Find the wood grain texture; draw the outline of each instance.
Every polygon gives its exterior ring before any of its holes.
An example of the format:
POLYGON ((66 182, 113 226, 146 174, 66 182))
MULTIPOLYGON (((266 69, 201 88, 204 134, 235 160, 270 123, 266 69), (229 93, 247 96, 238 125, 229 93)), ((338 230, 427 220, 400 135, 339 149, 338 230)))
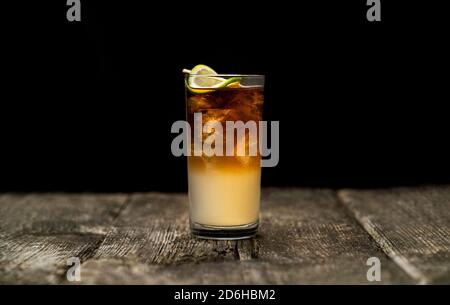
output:
POLYGON ((69 257, 78 257, 82 261, 89 258, 104 238, 111 222, 116 218, 126 201, 127 196, 119 194, 115 195, 69 194, 5 194, 0 197, 0 283, 30 283, 59 283, 65 281, 66 264, 69 257))
POLYGON ((336 194, 330 190, 286 189, 268 189, 263 192, 261 232, 256 238, 239 242, 202 240, 190 236, 188 225, 187 198, 185 194, 166 194, 154 193, 133 195, 128 204, 117 219, 93 257, 83 264, 83 283, 143 283, 162 284, 166 283, 187 284, 245 284, 320 283, 368 283, 366 276, 367 267, 366 262, 369 257, 376 256, 381 259, 383 266, 383 283, 404 283, 410 280, 396 265, 389 261, 385 255, 356 222, 345 214, 345 209, 338 204, 336 194))
MULTIPOLYGON (((216 241, 195 239, 189 232, 187 194, 144 193, 140 194, 6 194, 0 196, 0 283, 68 283, 65 278, 67 258, 75 256, 82 260, 81 283, 103 284, 229 284, 368 283, 366 262, 369 257, 379 257, 382 265, 382 283, 409 283, 423 280, 387 257, 382 249, 395 260, 396 256, 386 250, 385 240, 398 245, 389 245, 393 249, 416 246, 414 239, 377 238, 372 231, 370 236, 358 222, 367 228, 355 207, 360 207, 366 198, 363 191, 354 199, 348 191, 339 193, 345 205, 340 204, 335 191, 323 189, 263 189, 262 198, 261 228, 257 238, 241 241, 216 241), (375 241, 381 242, 381 248, 375 241), (357 221, 351 215, 356 215, 357 221)), ((430 251, 433 258, 426 270, 432 270, 436 261, 447 262, 445 249, 448 236, 446 227, 448 214, 441 215, 438 197, 445 201, 448 193, 445 189, 435 190, 432 196, 421 191, 408 195, 406 202, 420 202, 427 197, 428 205, 418 212, 409 205, 398 207, 399 211, 408 211, 410 229, 413 233, 415 213, 423 215, 435 225, 432 230, 425 226, 418 230, 430 238, 423 245, 421 252, 430 251)), ((444 273, 433 272, 433 281, 446 280, 444 273)), ((377 226, 378 234, 390 235, 377 226)), ((379 198, 393 196, 388 191, 388 195, 378 194, 379 198)), ((404 221, 403 216, 393 220, 404 221)))
POLYGON ((183 194, 146 193, 132 195, 127 207, 123 210, 109 231, 105 239, 97 250, 94 258, 131 258, 138 262, 152 264, 174 264, 186 262, 196 263, 210 261, 220 261, 229 259, 233 260, 235 243, 228 241, 209 241, 193 238, 190 234, 188 216, 187 196, 183 194))
POLYGON ((256 249, 251 255, 262 261, 268 262, 278 268, 267 268, 267 278, 276 283, 337 283, 341 282, 350 283, 367 283, 366 272, 368 268, 365 263, 369 257, 378 257, 385 267, 382 276, 382 283, 395 283, 408 282, 408 278, 392 264, 368 235, 346 212, 338 202, 335 191, 320 189, 294 189, 268 189, 263 192, 261 234, 255 239, 256 249), (273 273, 272 270, 283 270, 283 268, 291 271, 273 273))
POLYGON ((39 234, 66 233, 70 232, 81 233, 104 233, 105 228, 116 218, 128 195, 122 194, 71 194, 32 193, 28 194, 5 194, 0 196, 0 231, 8 233, 26 233, 39 234))
POLYGON ((339 192, 339 196, 343 202, 367 231, 380 245, 386 254, 406 272, 419 283, 450 283, 450 186, 442 186, 440 187, 399 188, 380 190, 343 190, 339 192))

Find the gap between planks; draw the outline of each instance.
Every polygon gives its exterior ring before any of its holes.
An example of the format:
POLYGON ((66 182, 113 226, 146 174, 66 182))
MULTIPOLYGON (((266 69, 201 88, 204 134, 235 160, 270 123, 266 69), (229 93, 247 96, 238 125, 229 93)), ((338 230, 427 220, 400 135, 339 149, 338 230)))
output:
MULTIPOLYGON (((214 240, 208 241, 215 244, 216 251, 219 255, 223 254, 224 258, 227 254, 225 250, 231 250, 235 259, 239 261, 250 261, 258 258, 259 254, 259 244, 257 236, 247 239, 233 241, 221 240, 214 240)), ((373 231, 364 224, 346 204, 344 204, 340 195, 341 190, 334 190, 333 192, 339 205, 343 208, 347 215, 356 221, 356 222, 369 236, 386 256, 393 261, 405 272, 411 276, 410 271, 405 268, 404 264, 400 264, 387 253, 385 247, 379 243, 379 240, 373 235, 373 231)), ((83 263, 94 257, 97 251, 104 242, 106 238, 111 231, 111 228, 94 246, 84 251, 81 255, 83 263)), ((113 228, 115 223, 122 213, 132 201, 134 194, 128 194, 113 220, 109 225, 113 228)), ((417 279, 416 277, 412 276, 413 278, 417 279)))
POLYGON ((345 204, 345 196, 346 192, 351 191, 351 189, 340 189, 335 191, 336 196, 338 204, 342 206, 345 210, 347 215, 353 219, 355 219, 357 223, 370 237, 379 248, 386 256, 390 260, 395 264, 405 273, 413 280, 418 284, 424 285, 429 283, 428 282, 425 275, 413 265, 411 264, 405 259, 397 255, 393 255, 395 252, 390 240, 386 238, 374 228, 375 225, 371 223, 370 219, 359 214, 357 210, 352 209, 349 205, 345 204))
MULTIPOLYGON (((94 244, 94 246, 88 248, 77 254, 76 257, 80 258, 81 265, 82 265, 95 256, 96 253, 108 235, 109 231, 110 233, 111 228, 94 244)), ((122 213, 130 203, 132 199, 132 194, 126 194, 126 197, 120 207, 113 219, 109 225, 110 227, 113 227, 115 223, 122 213)), ((68 265, 65 271, 62 276, 63 283, 66 279, 66 272, 72 267, 68 265)))

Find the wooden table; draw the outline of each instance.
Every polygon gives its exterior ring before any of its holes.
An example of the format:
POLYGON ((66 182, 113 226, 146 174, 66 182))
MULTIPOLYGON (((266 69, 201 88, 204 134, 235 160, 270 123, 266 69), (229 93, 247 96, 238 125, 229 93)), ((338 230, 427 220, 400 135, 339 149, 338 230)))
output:
POLYGON ((450 283, 450 186, 429 187, 369 190, 344 190, 289 188, 271 188, 263 190, 262 201, 261 230, 255 239, 240 241, 216 241, 196 239, 188 233, 187 194, 145 193, 123 194, 67 194, 63 193, 41 194, 0 194, 0 283, 70 283, 66 278, 67 261, 71 256, 81 259, 81 281, 72 283, 118 284, 291 284, 376 283, 367 281, 368 257, 378 257, 381 263, 381 283, 450 283))

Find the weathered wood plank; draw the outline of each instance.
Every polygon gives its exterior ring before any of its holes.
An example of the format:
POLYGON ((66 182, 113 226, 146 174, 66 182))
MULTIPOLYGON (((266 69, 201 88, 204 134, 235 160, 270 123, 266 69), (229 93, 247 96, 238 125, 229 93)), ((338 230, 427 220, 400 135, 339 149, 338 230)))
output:
POLYGON ((379 257, 383 266, 382 283, 405 283, 410 279, 394 264, 390 261, 369 236, 356 222, 345 214, 345 209, 338 204, 335 192, 328 190, 290 189, 268 189, 263 192, 261 233, 253 240, 234 242, 222 242, 194 239, 188 231, 187 195, 160 194, 156 193, 133 195, 127 207, 122 212, 93 257, 83 264, 83 283, 138 283, 217 284, 221 283, 236 284, 331 283, 368 283, 366 276, 367 269, 366 262, 369 257, 379 257))
POLYGON ((104 236, 96 234, 64 234, 42 235, 25 234, 21 235, 6 235, 2 233, 0 237, 0 284, 53 284, 65 282, 65 271, 69 268, 66 264, 68 259, 72 257, 77 257, 82 261, 88 258, 90 252, 94 251, 104 236))
POLYGON ((374 239, 378 242, 384 251, 407 273, 421 283, 450 283, 450 186, 442 186, 440 187, 402 188, 379 190, 343 190, 339 192, 339 196, 343 202, 374 239))
POLYGON ((256 240, 256 246, 251 248, 256 249, 249 255, 262 261, 270 263, 271 268, 266 268, 267 277, 276 283, 368 283, 366 276, 367 269, 366 262, 369 257, 378 257, 383 265, 382 283, 397 283, 406 282, 410 280, 392 264, 368 235, 345 211, 339 204, 335 192, 330 190, 312 189, 293 189, 268 189, 263 192, 261 233, 256 240), (290 270, 290 272, 278 272, 284 269, 290 270))
POLYGON ((127 197, 126 195, 61 194, 6 194, 0 196, 0 283, 58 283, 65 280, 66 262, 71 257, 77 257, 83 261, 93 255, 96 249, 105 236, 109 225, 117 216, 127 197))
POLYGON ((209 241, 193 238, 190 234, 189 227, 187 198, 186 194, 175 194, 149 193, 147 194, 135 194, 131 196, 129 203, 120 215, 96 253, 95 258, 132 258, 141 263, 172 264, 186 262, 194 263, 210 261, 235 260, 235 242, 225 241, 209 241))
POLYGON ((10 233, 22 233, 43 234, 75 232, 76 233, 103 233, 105 229, 104 225, 109 225, 117 216, 125 201, 128 195, 124 194, 96 194, 31 193, 27 194, 8 194, 0 195, 0 231, 10 233))

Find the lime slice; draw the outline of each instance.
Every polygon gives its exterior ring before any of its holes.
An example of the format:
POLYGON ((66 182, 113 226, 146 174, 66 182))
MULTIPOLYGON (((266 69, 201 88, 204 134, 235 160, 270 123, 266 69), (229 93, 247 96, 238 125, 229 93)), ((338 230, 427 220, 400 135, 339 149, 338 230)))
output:
POLYGON ((208 66, 200 64, 198 65, 197 65, 191 70, 190 74, 203 75, 217 75, 217 74, 213 69, 208 66))
POLYGON ((217 74, 213 69, 205 65, 197 65, 191 70, 182 70, 186 73, 189 73, 189 76, 187 77, 186 86, 191 92, 196 93, 206 93, 214 91, 212 88, 216 89, 225 87, 231 84, 234 86, 243 78, 239 77, 232 77, 227 79, 220 77, 215 77, 217 74))

